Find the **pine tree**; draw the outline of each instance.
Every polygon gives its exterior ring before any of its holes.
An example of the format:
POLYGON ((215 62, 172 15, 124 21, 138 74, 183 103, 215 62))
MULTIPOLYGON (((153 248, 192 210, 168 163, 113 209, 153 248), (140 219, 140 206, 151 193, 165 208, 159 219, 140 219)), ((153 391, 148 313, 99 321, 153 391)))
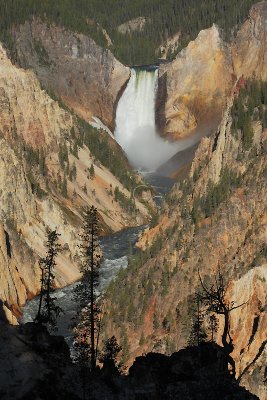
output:
POLYGON ((85 191, 83 192, 87 194, 87 189, 86 182, 83 187, 82 186, 82 190, 85 191))
POLYGON ((95 175, 95 172, 93 164, 92 163, 89 169, 90 179, 94 179, 95 175))
POLYGON ((104 343, 104 347, 102 352, 99 358, 100 362, 104 363, 105 361, 109 360, 113 360, 115 364, 119 352, 122 350, 122 347, 119 345, 115 336, 110 337, 112 338, 107 339, 104 343))
POLYGON ((45 157, 43 148, 41 148, 39 155, 39 169, 42 176, 45 176, 47 172, 47 169, 45 161, 45 157))
POLYGON ((68 197, 67 186, 67 179, 65 173, 64 176, 62 183, 61 191, 62 195, 66 198, 68 197))
POLYGON ((207 336, 203 326, 204 320, 204 315, 203 311, 201 307, 201 301, 200 294, 196 292, 195 297, 195 307, 193 311, 192 320, 191 330, 188 342, 188 345, 192 346, 197 345, 199 347, 200 343, 204 342, 207 336))
POLYGON ((142 330, 141 336, 139 342, 139 346, 143 346, 145 342, 145 339, 143 331, 142 330))
POLYGON ((64 170, 65 166, 65 162, 66 164, 68 161, 68 149, 66 144, 64 141, 63 146, 61 143, 59 146, 58 157, 61 168, 64 170))
POLYGON ((69 177, 70 181, 75 181, 77 177, 77 169, 74 161, 72 165, 70 168, 69 173, 69 177))
POLYGON ((56 320, 58 316, 62 311, 55 303, 56 298, 51 296, 51 295, 55 288, 55 280, 54 271, 56 264, 56 258, 59 252, 61 247, 58 242, 60 234, 57 233, 55 229, 54 231, 49 230, 47 234, 47 243, 46 241, 47 251, 46 256, 40 259, 39 263, 41 270, 41 285, 39 305, 38 311, 37 315, 35 319, 38 323, 48 323, 51 327, 55 328, 56 324, 56 320))
POLYGON ((215 340, 215 333, 217 332, 218 328, 218 318, 217 318, 215 313, 213 313, 209 316, 208 321, 208 329, 211 334, 211 342, 214 342, 215 340))
POLYGON ((76 350, 76 361, 85 365, 89 365, 92 372, 96 367, 96 346, 97 326, 99 318, 99 310, 97 304, 98 297, 97 290, 99 279, 99 270, 101 261, 100 248, 98 239, 99 229, 97 210, 93 205, 90 209, 87 208, 84 213, 84 222, 80 236, 81 241, 80 248, 82 261, 81 270, 82 276, 80 282, 75 289, 75 299, 78 305, 78 319, 74 330, 75 334, 76 350))

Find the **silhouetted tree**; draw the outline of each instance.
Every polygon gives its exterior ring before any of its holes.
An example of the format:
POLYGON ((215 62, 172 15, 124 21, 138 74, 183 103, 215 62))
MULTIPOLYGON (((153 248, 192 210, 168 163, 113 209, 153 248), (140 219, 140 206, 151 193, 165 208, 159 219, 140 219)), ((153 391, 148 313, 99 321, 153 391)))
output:
POLYGON ((235 302, 229 302, 226 298, 226 294, 228 286, 225 282, 220 270, 215 277, 215 282, 208 287, 204 284, 200 275, 199 276, 200 281, 203 291, 200 296, 201 301, 206 305, 207 311, 224 317, 224 327, 222 335, 222 343, 224 351, 230 364, 232 368, 231 374, 235 377, 235 364, 233 360, 230 356, 230 353, 233 351, 234 347, 232 338, 230 334, 230 313, 234 310, 240 307, 247 303, 243 303, 239 305, 235 305, 235 302))
POLYGON ((209 315, 208 322, 208 329, 211 334, 211 341, 214 342, 214 336, 218 329, 218 317, 217 319, 216 314, 213 313, 209 315))
POLYGON ((110 337, 112 338, 107 339, 104 343, 104 347, 102 352, 99 358, 99 361, 103 363, 108 360, 113 360, 115 365, 118 354, 122 349, 123 348, 119 345, 115 336, 110 337))
POLYGON ((56 325, 56 320, 58 316, 62 311, 60 307, 55 304, 56 298, 51 296, 51 295, 55 288, 55 282, 54 269, 56 265, 56 258, 59 252, 61 247, 58 242, 60 234, 57 233, 55 229, 54 231, 49 230, 47 233, 47 243, 46 241, 47 251, 46 256, 40 259, 39 263, 41 270, 41 286, 39 304, 38 311, 37 315, 35 319, 38 323, 47 323, 53 327, 57 326, 56 325))
POLYGON ((99 310, 97 305, 98 295, 96 290, 99 282, 99 271, 101 260, 100 248, 98 239, 99 229, 97 210, 93 205, 91 208, 87 208, 84 213, 84 224, 80 236, 81 242, 80 246, 82 261, 81 269, 82 277, 75 289, 75 300, 77 301, 79 309, 77 324, 74 330, 75 334, 76 352, 76 361, 82 364, 89 364, 92 372, 96 367, 96 346, 97 326, 99 319, 99 310))
POLYGON ((200 293, 196 293, 195 296, 195 307, 193 311, 192 320, 191 330, 188 342, 188 344, 192 346, 196 345, 200 346, 200 343, 204 342, 207 337, 203 324, 204 324, 204 312, 202 308, 201 300, 201 296, 200 293))

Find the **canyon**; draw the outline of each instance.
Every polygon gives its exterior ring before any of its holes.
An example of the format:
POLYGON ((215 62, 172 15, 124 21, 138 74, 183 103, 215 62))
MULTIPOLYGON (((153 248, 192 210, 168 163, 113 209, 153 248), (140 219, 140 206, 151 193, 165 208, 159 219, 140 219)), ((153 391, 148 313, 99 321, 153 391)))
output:
MULTIPOLYGON (((209 85, 216 85, 221 78, 229 85, 222 95, 218 95, 218 108, 222 114, 218 128, 208 137, 202 139, 196 152, 187 178, 175 185, 165 200, 158 224, 145 231, 138 245, 144 252, 132 260, 127 271, 108 289, 107 296, 108 301, 105 334, 115 333, 126 350, 125 356, 129 365, 139 354, 155 351, 170 353, 186 346, 191 327, 188 312, 192 307, 194 295, 200 288, 199 272, 211 285, 219 267, 227 283, 228 303, 245 304, 233 312, 231 319, 231 333, 234 345, 233 355, 240 383, 262 399, 266 398, 266 244, 266 125, 256 118, 252 124, 253 138, 250 150, 246 148, 240 131, 235 132, 233 102, 249 79, 266 80, 266 1, 252 7, 249 20, 242 26, 232 47, 227 49, 231 67, 225 76, 232 76, 229 81, 225 81, 222 70, 216 75, 205 73, 211 78, 208 82, 202 78, 203 88, 198 84, 200 77, 196 70, 180 81, 174 70, 168 75, 169 71, 177 64, 182 66, 182 59, 194 48, 200 37, 215 38, 221 46, 216 27, 201 33, 196 41, 183 50, 172 63, 160 66, 159 92, 166 95, 166 108, 175 101, 169 94, 174 93, 183 106, 183 98, 176 86, 185 84, 194 78, 192 85, 188 91, 193 100, 198 88, 201 95, 207 87, 210 96, 213 92, 209 85), (212 196, 212 188, 219 188, 221 183, 224 192, 229 184, 234 186, 225 200, 205 217, 198 211, 206 196, 212 196), (247 39, 244 43, 258 42, 253 51, 250 45, 242 46, 241 31, 247 39), (160 85, 163 78, 170 83, 167 92, 160 85), (221 108, 220 101, 225 101, 224 112, 221 108), (130 286, 131 291, 124 292, 130 286)), ((220 343, 223 323, 220 319, 216 342, 220 343)), ((189 134, 188 126, 182 125, 183 136, 189 134)), ((216 102, 210 100, 209 108, 216 111, 216 102)), ((194 119, 201 125, 201 109, 194 119)), ((208 65, 204 61, 199 67, 201 73, 208 65)), ((198 96, 196 104, 200 107, 205 104, 198 96)), ((202 56, 214 47, 209 44, 202 56)), ((202 111, 209 116, 209 110, 203 107, 202 111)), ((216 67, 221 68, 225 65, 218 62, 216 67)), ((178 113, 177 120, 183 124, 178 113)), ((188 60, 194 60, 191 54, 188 60)))
MULTIPOLYGON (((200 141, 196 151, 186 158, 187 174, 176 174, 178 181, 164 199, 158 217, 144 231, 137 244, 136 256, 107 289, 102 338, 116 335, 124 349, 123 360, 129 367, 137 356, 152 351, 170 354, 186 346, 191 326, 190 311, 193 307, 193 299, 200 286, 199 274, 208 285, 220 268, 227 285, 227 302, 244 305, 231 313, 231 333, 234 345, 233 356, 239 383, 262 400, 266 400, 267 318, 266 288, 267 276, 266 249, 267 236, 266 171, 267 132, 265 123, 266 103, 261 119, 259 104, 252 110, 253 120, 248 143, 235 121, 236 100, 254 79, 265 83, 267 79, 267 2, 262 1, 252 7, 249 15, 230 42, 226 42, 220 29, 216 25, 204 30, 170 62, 160 64, 156 74, 157 86, 153 98, 143 96, 138 112, 141 116, 146 102, 154 102, 148 120, 158 139, 177 149, 170 156, 178 152, 184 140, 188 140, 188 148, 200 141), (216 196, 219 189, 224 193, 218 205, 216 196), (208 195, 213 196, 209 204, 208 195)), ((156 210, 151 188, 133 167, 142 167, 139 159, 146 156, 138 148, 142 142, 124 147, 126 125, 118 129, 118 114, 124 120, 132 106, 121 108, 120 102, 132 87, 149 85, 151 94, 155 85, 155 75, 138 74, 118 61, 110 51, 102 48, 85 35, 34 18, 12 29, 14 43, 13 54, 0 46, 0 199, 0 297, 6 317, 13 325, 17 324, 25 302, 38 294, 40 285, 39 258, 44 255, 47 229, 58 230, 62 247, 55 272, 57 289, 80 279, 78 246, 83 207, 94 205, 98 210, 102 235, 149 223, 156 210), (134 192, 136 187, 143 187, 139 194, 134 192), (129 157, 128 148, 135 157, 129 157), (120 192, 120 202, 115 194, 120 192)), ((220 346, 223 322, 220 317, 216 341, 220 346)), ((159 163, 145 165, 147 170, 161 167, 159 163)), ((136 28, 142 29, 141 19, 136 28)), ((18 332, 11 326, 9 331, 18 332)))
MULTIPOLYGON (((27 299, 37 294, 39 289, 40 271, 37 258, 45 253, 46 229, 57 229, 61 236, 60 240, 64 249, 59 258, 56 274, 57 286, 63 286, 79 279, 79 268, 77 264, 77 241, 79 228, 82 218, 82 207, 93 204, 98 207, 103 231, 116 231, 132 224, 135 225, 147 220, 149 213, 147 207, 136 199, 136 209, 141 212, 134 215, 114 199, 114 189, 118 190, 130 199, 132 193, 107 168, 101 164, 89 148, 80 144, 80 148, 74 143, 81 127, 77 117, 50 97, 41 87, 37 78, 33 72, 19 68, 11 63, 2 46, 0 52, 1 67, 0 72, 1 91, 0 95, 1 111, 0 126, 1 136, 1 299, 10 318, 15 322, 20 313, 19 307, 23 305, 27 299), (62 193, 62 185, 65 180, 66 194, 62 193), (93 164, 95 174, 90 176, 90 169, 93 164), (66 159, 60 161, 63 151, 66 159), (8 243, 8 251, 5 242, 5 236, 8 243)), ((119 162, 127 176, 128 163, 121 151, 114 141, 110 145, 110 158, 114 164, 119 162)), ((94 137, 99 138, 103 147, 112 140, 106 132, 93 130, 94 137)), ((135 185, 142 183, 142 178, 133 172, 128 172, 135 185)))
POLYGON ((121 93, 130 77, 130 69, 121 64, 110 52, 97 45, 90 37, 72 32, 56 26, 48 26, 39 20, 35 19, 20 26, 14 34, 17 60, 22 67, 34 70, 43 87, 49 92, 60 98, 71 109, 82 118, 88 120, 93 116, 100 118, 110 129, 114 129, 114 120, 116 105, 121 93))

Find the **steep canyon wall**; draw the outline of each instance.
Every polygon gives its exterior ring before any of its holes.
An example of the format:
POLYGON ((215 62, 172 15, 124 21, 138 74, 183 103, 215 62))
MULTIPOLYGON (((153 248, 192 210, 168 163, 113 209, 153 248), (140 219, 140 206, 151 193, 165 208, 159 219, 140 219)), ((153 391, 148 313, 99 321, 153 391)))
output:
POLYGON ((190 42, 188 46, 178 54, 174 61, 160 66, 159 75, 158 124, 163 135, 176 140, 203 130, 203 135, 209 134, 212 129, 216 129, 222 117, 222 112, 225 108, 227 98, 231 93, 235 83, 243 74, 246 78, 255 76, 259 79, 266 79, 267 63, 266 55, 267 49, 266 35, 267 15, 267 2, 263 1, 252 7, 248 20, 244 23, 231 43, 226 43, 223 39, 223 35, 219 28, 214 25, 209 29, 201 31, 195 41, 190 42))
MULTIPOLYGON (((63 250, 57 260, 56 281, 58 286, 64 286, 79 278, 78 233, 82 220, 81 211, 83 207, 93 205, 97 207, 103 232, 116 231, 126 226, 139 224, 148 218, 149 212, 144 204, 136 202, 141 214, 133 216, 127 207, 114 199, 115 187, 129 200, 131 193, 125 187, 120 178, 114 176, 97 158, 97 153, 92 154, 89 147, 83 144, 80 138, 85 135, 78 118, 57 101, 53 100, 41 86, 34 72, 17 67, 11 63, 4 49, 0 46, 0 133, 1 160, 0 189, 1 198, 0 215, 1 226, 0 299, 4 302, 8 315, 12 317, 10 311, 18 317, 19 308, 29 298, 37 293, 39 289, 40 270, 38 266, 38 260, 45 252, 46 229, 57 229, 60 234, 60 241, 63 250)), ((125 170, 125 177, 129 168, 127 161, 115 141, 104 132, 84 128, 94 147, 94 140, 99 140, 105 147, 109 146, 111 161, 120 163, 120 168, 125 170)), ((131 173, 134 182, 142 182, 137 174, 131 173)))

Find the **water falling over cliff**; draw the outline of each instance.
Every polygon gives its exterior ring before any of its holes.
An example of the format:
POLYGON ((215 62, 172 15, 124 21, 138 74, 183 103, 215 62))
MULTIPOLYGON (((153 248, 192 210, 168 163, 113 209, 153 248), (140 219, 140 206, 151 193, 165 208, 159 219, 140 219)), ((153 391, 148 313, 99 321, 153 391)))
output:
POLYGON ((180 146, 176 143, 172 143, 164 140, 157 132, 155 121, 155 99, 157 90, 158 74, 158 70, 151 71, 131 69, 131 77, 127 86, 118 104, 116 116, 116 123, 115 138, 125 152, 131 164, 136 168, 148 171, 153 171, 173 156, 178 151, 180 146))

